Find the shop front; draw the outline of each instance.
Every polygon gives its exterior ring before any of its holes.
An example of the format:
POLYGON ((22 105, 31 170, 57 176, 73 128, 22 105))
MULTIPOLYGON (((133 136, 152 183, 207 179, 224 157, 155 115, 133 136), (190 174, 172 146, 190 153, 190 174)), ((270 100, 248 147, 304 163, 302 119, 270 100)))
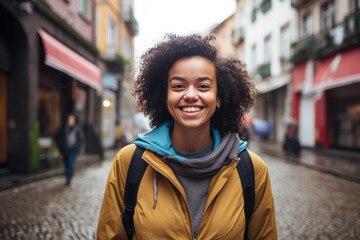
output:
POLYGON ((59 166, 60 162, 60 155, 57 147, 54 138, 60 126, 66 122, 67 115, 71 113, 75 114, 77 122, 82 131, 82 147, 80 153, 82 155, 99 155, 101 151, 100 138, 100 122, 99 107, 101 99, 99 91, 101 88, 101 72, 96 66, 75 52, 48 33, 42 29, 38 27, 37 32, 39 36, 39 73, 38 96, 38 119, 36 127, 38 131, 37 141, 38 145, 38 162, 34 164, 33 168, 40 170, 59 166))
POLYGON ((340 149, 360 151, 360 70, 356 63, 360 62, 360 47, 342 52, 336 55, 323 60, 318 60, 313 85, 313 92, 320 93, 321 95, 317 102, 316 109, 317 116, 316 117, 317 129, 316 142, 321 146, 340 149))
POLYGON ((360 151, 360 70, 357 63, 360 62, 360 47, 347 50, 327 58, 315 60, 310 60, 304 63, 296 65, 293 72, 293 86, 292 90, 293 104, 293 117, 299 121, 299 136, 301 145, 311 147, 315 147, 321 149, 327 149, 331 148, 338 149, 360 151))

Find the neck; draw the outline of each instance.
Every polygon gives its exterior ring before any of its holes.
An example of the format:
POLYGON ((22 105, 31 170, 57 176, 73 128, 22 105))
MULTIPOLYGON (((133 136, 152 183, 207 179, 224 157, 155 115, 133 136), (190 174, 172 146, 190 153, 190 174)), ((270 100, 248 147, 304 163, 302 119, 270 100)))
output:
POLYGON ((210 123, 208 126, 204 127, 191 129, 187 128, 183 128, 179 126, 175 123, 174 126, 172 133, 171 131, 171 139, 173 147, 177 149, 179 151, 185 153, 191 153, 200 151, 207 147, 211 143, 212 139, 210 129, 210 123))

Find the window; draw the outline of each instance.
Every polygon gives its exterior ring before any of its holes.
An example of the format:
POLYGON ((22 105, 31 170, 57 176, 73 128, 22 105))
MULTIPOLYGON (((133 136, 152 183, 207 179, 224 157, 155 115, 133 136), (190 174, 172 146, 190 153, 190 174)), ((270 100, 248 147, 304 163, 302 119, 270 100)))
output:
POLYGON ((271 35, 269 35, 265 38, 264 43, 264 62, 266 63, 270 63, 271 61, 271 35))
POLYGON ((256 45, 254 44, 251 48, 251 68, 252 72, 255 72, 257 67, 256 51, 256 45))
POLYGON ((307 12, 307 13, 303 15, 302 22, 303 28, 303 32, 302 36, 305 37, 310 36, 312 33, 312 17, 311 12, 307 12))
POLYGON ((84 16, 84 17, 89 18, 89 0, 78 0, 79 13, 84 16))
POLYGON ((360 0, 350 0, 350 12, 353 12, 360 8, 360 0))
POLYGON ((281 28, 280 44, 281 57, 285 59, 283 60, 288 60, 290 57, 290 37, 289 24, 287 24, 281 28))
POLYGON ((106 32, 106 42, 107 56, 111 58, 113 58, 115 55, 117 49, 116 46, 116 24, 112 17, 109 15, 107 15, 106 32))
POLYGON ((321 30, 323 31, 332 29, 334 26, 334 13, 335 9, 334 8, 334 4, 333 0, 331 0, 321 5, 321 30))
POLYGON ((133 50, 134 48, 129 38, 124 34, 122 34, 121 43, 121 52, 124 56, 125 57, 129 59, 133 59, 134 57, 134 52, 133 50))

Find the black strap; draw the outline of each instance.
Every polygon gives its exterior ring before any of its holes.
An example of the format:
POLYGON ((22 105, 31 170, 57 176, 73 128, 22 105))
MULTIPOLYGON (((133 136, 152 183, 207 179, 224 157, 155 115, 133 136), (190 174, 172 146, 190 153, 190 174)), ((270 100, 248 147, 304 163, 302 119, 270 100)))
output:
POLYGON ((132 157, 130 165, 128 171, 126 182, 124 195, 125 211, 122 219, 123 225, 129 240, 133 239, 134 232, 135 232, 133 219, 134 211, 137 201, 137 196, 138 190, 141 180, 148 165, 142 158, 143 152, 146 150, 140 147, 136 147, 135 151, 132 157))
POLYGON ((237 164, 237 168, 240 178, 242 186, 243 192, 244 201, 244 205, 246 221, 246 225, 244 237, 245 240, 247 239, 247 235, 248 225, 249 222, 254 209, 255 195, 255 188, 254 169, 252 161, 250 156, 247 150, 245 148, 245 150, 240 153, 239 152, 238 158, 239 156, 239 163, 237 164))

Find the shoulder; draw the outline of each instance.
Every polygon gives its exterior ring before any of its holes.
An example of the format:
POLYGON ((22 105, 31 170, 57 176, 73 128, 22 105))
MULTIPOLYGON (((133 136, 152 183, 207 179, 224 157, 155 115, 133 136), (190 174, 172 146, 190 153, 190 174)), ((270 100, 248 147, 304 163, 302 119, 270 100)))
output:
POLYGON ((265 162, 256 154, 251 151, 248 150, 250 156, 253 163, 255 175, 267 172, 267 166, 265 162))
POLYGON ((249 152, 253 163, 254 169, 255 188, 256 202, 255 206, 256 205, 258 204, 269 189, 271 193, 271 186, 270 179, 268 171, 268 168, 266 164, 259 156, 254 153, 250 151, 249 152))
POLYGON ((126 179, 127 173, 131 160, 133 154, 136 148, 136 144, 129 144, 121 149, 116 155, 114 159, 109 177, 109 181, 114 181, 119 178, 126 179))
POLYGON ((267 164, 256 154, 250 151, 248 151, 251 157, 253 163, 254 169, 254 174, 256 189, 260 190, 261 186, 265 186, 269 184, 269 176, 267 164))

